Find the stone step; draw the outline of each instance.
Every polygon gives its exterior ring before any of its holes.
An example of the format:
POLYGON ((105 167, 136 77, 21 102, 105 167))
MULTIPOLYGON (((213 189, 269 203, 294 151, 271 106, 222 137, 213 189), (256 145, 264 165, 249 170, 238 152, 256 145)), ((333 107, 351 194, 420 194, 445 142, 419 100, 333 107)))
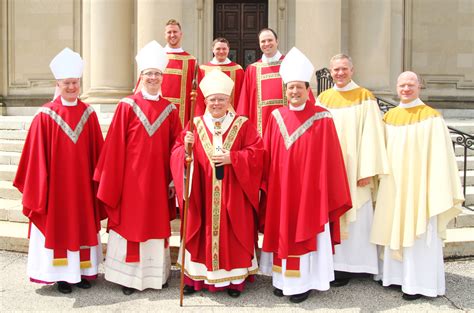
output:
POLYGON ((28 130, 30 125, 33 118, 33 116, 0 116, 0 130, 28 130))
POLYGON ((28 218, 22 214, 22 204, 21 200, 0 199, 0 220, 3 221, 7 221, 21 223, 28 223, 28 218))
POLYGON ((1 129, 0 130, 0 139, 6 139, 21 140, 25 140, 28 132, 27 130, 13 130, 7 129, 9 130, 1 129))
POLYGON ((466 189, 465 202, 465 206, 474 206, 474 186, 467 186, 466 189))
POLYGON ((463 257, 474 256, 474 227, 466 227, 464 228, 447 229, 446 233, 446 237, 444 250, 443 250, 445 258, 450 258, 463 257))
MULTIPOLYGON (((4 221, 0 221, 0 250, 4 250, 18 252, 28 252, 28 223, 19 223, 4 221)), ((177 259, 180 243, 180 239, 179 235, 172 235, 169 242, 170 246, 171 261, 174 265, 177 259)), ((100 232, 101 241, 104 251, 105 251, 108 239, 108 234, 104 228, 100 232)))
POLYGON ((11 181, 0 181, 0 198, 2 199, 17 200, 21 199, 21 193, 14 187, 13 186, 11 181))
MULTIPOLYGON (((467 166, 467 170, 474 170, 474 156, 468 156, 466 162, 467 166)), ((462 156, 457 156, 456 158, 457 164, 459 169, 462 170, 464 165, 464 157, 462 156)))
POLYGON ((14 152, 0 151, 0 164, 9 165, 18 165, 19 161, 20 161, 21 153, 19 152, 14 152))
MULTIPOLYGON (((474 228, 462 228, 458 229, 447 229, 447 240, 445 241, 444 254, 445 258, 474 256, 474 228)), ((28 233, 28 224, 24 223, 17 223, 4 221, 0 221, 0 250, 5 250, 19 252, 28 252, 28 241, 27 237, 28 233)), ((170 239, 171 257, 173 263, 175 263, 179 248, 180 242, 179 235, 172 235, 170 239)), ((101 240, 104 247, 107 243, 108 235, 103 228, 101 231, 101 240)), ((260 246, 261 244, 261 235, 260 237, 260 246)))
MULTIPOLYGON (((467 186, 473 186, 474 184, 474 170, 467 170, 466 173, 466 180, 467 186)), ((464 182, 464 175, 463 171, 459 171, 459 175, 461 180, 462 185, 464 182)), ((0 170, 1 172, 1 168, 0 170)))
POLYGON ((18 166, 16 165, 10 165, 0 164, 0 180, 11 182, 12 182, 15 177, 18 166))
POLYGON ((10 140, 0 139, 0 151, 5 152, 19 152, 21 153, 23 148, 24 142, 24 140, 10 140))
POLYGON ((447 227, 450 228, 448 229, 469 227, 474 228, 474 207, 471 207, 467 208, 463 207, 462 209, 462 213, 452 220, 450 222, 447 227))
MULTIPOLYGON (((23 207, 22 204, 21 199, 16 200, 4 199, 0 199, 0 221, 6 221, 18 223, 28 223, 28 218, 23 215, 22 211, 23 207)), ((180 231, 180 223, 181 223, 180 219, 176 219, 171 222, 171 231, 173 235, 179 235, 180 231)), ((106 228, 107 224, 107 220, 100 221, 103 228, 106 228)))
MULTIPOLYGON (((454 151, 455 149, 455 154, 458 158, 459 157, 464 155, 464 147, 460 146, 461 145, 456 145, 454 151)), ((470 149, 468 149, 467 148, 466 153, 468 157, 471 156, 471 157, 474 156, 474 150, 470 149)), ((473 147, 474 149, 474 146, 473 147)))
POLYGON ((468 134, 474 134, 474 123, 473 119, 446 119, 446 124, 449 126, 457 129, 468 134))

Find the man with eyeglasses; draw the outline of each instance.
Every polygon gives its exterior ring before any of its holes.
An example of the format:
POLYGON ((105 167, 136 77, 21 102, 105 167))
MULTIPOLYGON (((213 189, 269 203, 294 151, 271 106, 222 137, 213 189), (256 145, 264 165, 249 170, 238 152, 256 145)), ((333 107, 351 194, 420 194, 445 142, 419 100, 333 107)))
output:
MULTIPOLYGON (((213 291, 226 290, 230 297, 239 297, 247 281, 252 281, 258 270, 256 255, 256 221, 263 160, 263 143, 253 124, 246 118, 230 112, 230 98, 234 84, 231 78, 219 70, 213 70, 200 82, 200 87, 205 97, 207 112, 202 116, 196 117, 193 122, 195 126, 194 132, 183 131, 172 151, 171 165, 180 207, 183 208, 184 182, 184 168, 187 146, 192 145, 192 154, 189 208, 186 232, 185 271, 185 294, 191 294, 204 288, 213 291)), ((184 264, 179 258, 178 264, 184 264)))
POLYGON ((109 236, 105 267, 105 279, 123 286, 122 290, 125 295, 130 295, 136 290, 143 290, 147 288, 159 289, 167 287, 167 282, 170 272, 169 238, 171 234, 170 222, 176 215, 174 196, 174 188, 170 187, 171 175, 169 164, 171 148, 182 129, 177 108, 160 94, 164 71, 168 61, 165 51, 156 41, 152 41, 139 51, 136 57, 138 69, 143 86, 140 92, 122 99, 117 107, 106 138, 105 145, 95 172, 94 179, 99 182, 98 197, 106 206, 108 214, 108 226, 109 236))
MULTIPOLYGON (((228 57, 230 49, 230 44, 228 40, 222 37, 218 37, 213 41, 212 50, 214 56, 212 60, 206 64, 200 65, 198 75, 198 81, 200 82, 206 74, 216 69, 220 70, 229 76, 234 82, 234 88, 231 95, 231 107, 228 109, 235 113, 235 107, 238 103, 244 76, 244 70, 240 65, 230 60, 228 57)), ((204 96, 199 88, 196 106, 196 115, 200 115, 204 114, 206 107, 204 101, 204 96)))

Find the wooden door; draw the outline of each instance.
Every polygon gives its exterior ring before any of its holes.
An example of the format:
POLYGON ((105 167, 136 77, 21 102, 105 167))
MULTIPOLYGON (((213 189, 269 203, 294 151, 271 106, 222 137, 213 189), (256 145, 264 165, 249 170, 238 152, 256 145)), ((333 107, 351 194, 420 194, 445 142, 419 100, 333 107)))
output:
POLYGON ((268 0, 252 1, 236 1, 214 0, 214 38, 219 37, 225 37, 230 43, 230 49, 229 58, 233 61, 245 67, 259 59, 262 54, 259 47, 258 38, 258 32, 263 28, 268 27, 268 0))

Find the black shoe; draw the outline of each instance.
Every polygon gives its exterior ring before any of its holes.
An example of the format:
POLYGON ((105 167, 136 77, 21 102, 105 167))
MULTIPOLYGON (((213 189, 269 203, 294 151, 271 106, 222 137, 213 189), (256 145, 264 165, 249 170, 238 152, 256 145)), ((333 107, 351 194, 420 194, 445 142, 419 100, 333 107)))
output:
POLYGON ((290 302, 295 303, 300 303, 306 300, 308 297, 310 293, 310 291, 307 291, 307 292, 299 294, 293 295, 290 296, 290 302))
POLYGON ((416 300, 421 298, 423 296, 420 294, 414 294, 414 295, 403 293, 402 297, 404 300, 411 301, 416 300))
POLYGON ((91 288, 91 284, 88 280, 84 279, 80 279, 82 280, 80 282, 75 284, 76 287, 83 289, 87 289, 91 288))
POLYGON ((350 278, 338 278, 340 279, 335 279, 335 280, 330 282, 330 286, 333 287, 340 287, 344 286, 348 284, 350 280, 350 278))
POLYGON ((133 288, 128 287, 124 286, 123 285, 122 290, 123 294, 128 296, 129 295, 133 294, 135 291, 135 289, 133 288))
POLYGON ((189 295, 194 293, 195 291, 194 287, 193 286, 185 285, 183 289, 183 294, 185 295, 189 295))
POLYGON ((234 298, 236 298, 240 296, 241 292, 239 290, 233 289, 227 289, 227 291, 228 295, 234 298))
POLYGON ((162 285, 162 289, 168 288, 169 286, 168 282, 166 282, 162 285))
POLYGON ((57 283, 57 287, 58 291, 64 294, 68 294, 72 292, 72 288, 70 284, 64 281, 58 281, 57 283))
POLYGON ((273 293, 275 296, 279 297, 283 297, 284 295, 282 290, 277 288, 274 288, 273 293))

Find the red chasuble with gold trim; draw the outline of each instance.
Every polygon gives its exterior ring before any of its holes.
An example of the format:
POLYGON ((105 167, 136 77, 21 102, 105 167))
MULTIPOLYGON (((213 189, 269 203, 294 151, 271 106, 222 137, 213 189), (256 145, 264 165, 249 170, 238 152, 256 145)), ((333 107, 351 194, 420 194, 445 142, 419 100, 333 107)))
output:
MULTIPOLYGON (((210 272, 221 269, 228 270, 250 267, 257 239, 256 222, 259 189, 263 165, 263 145, 262 140, 252 124, 244 117, 236 116, 229 128, 222 134, 221 141, 223 148, 231 151, 232 164, 224 166, 224 180, 216 180, 215 169, 211 160, 215 148, 214 136, 205 123, 202 117, 195 118, 195 144, 193 148, 193 169, 192 184, 188 214, 186 248, 191 255, 192 261, 204 264, 210 272)), ((183 199, 184 189, 183 182, 185 163, 184 141, 185 130, 174 146, 171 163, 173 175, 180 206, 183 209, 183 199)))
MULTIPOLYGON (((139 92, 120 101, 117 107, 106 138, 105 145, 95 172, 94 179, 99 182, 98 198, 107 205, 108 218, 108 228, 113 230, 130 242, 143 242, 150 239, 162 239, 167 238, 171 235, 170 220, 175 219, 176 211, 173 201, 168 200, 168 187, 171 180, 171 174, 169 166, 171 149, 177 137, 182 130, 176 106, 162 97, 157 101, 143 99, 143 94, 139 92)), ((134 253, 128 252, 128 256, 134 253)))
MULTIPOLYGON (((234 87, 231 96, 231 103, 232 109, 235 113, 235 108, 239 101, 242 86, 244 77, 244 71, 242 67, 238 64, 234 62, 227 64, 223 64, 217 65, 209 62, 208 64, 200 65, 200 69, 198 73, 198 81, 201 82, 201 81, 207 73, 215 69, 219 69, 230 77, 234 82, 234 87)), ((195 115, 201 115, 205 114, 206 106, 204 102, 204 97, 200 89, 198 89, 198 94, 196 104, 195 115)))
POLYGON ((91 106, 79 100, 76 106, 63 106, 59 97, 53 102, 43 105, 33 120, 27 136, 15 179, 13 183, 23 194, 23 212, 45 237, 45 248, 53 249, 56 258, 66 258, 66 250, 79 251, 81 247, 98 246, 97 234, 100 229, 100 220, 106 217, 105 213, 95 195, 98 187, 92 182, 93 174, 103 143, 102 133, 96 115, 91 106))
MULTIPOLYGON (((266 128, 267 121, 270 117, 272 110, 288 105, 285 93, 284 85, 279 73, 281 63, 285 56, 282 56, 278 62, 265 63, 260 60, 248 66, 245 72, 244 80, 238 105, 235 109, 238 114, 248 117, 251 122, 255 125, 259 133, 263 135, 266 128)), ((315 102, 314 96, 310 91, 310 100, 313 105, 315 102)))
POLYGON ((192 89, 192 83, 196 61, 195 57, 186 52, 168 52, 167 55, 169 59, 169 62, 164 72, 162 86, 162 94, 167 100, 176 105, 179 111, 179 117, 182 125, 186 125, 189 120, 190 114, 189 112, 191 104, 190 93, 192 89))
POLYGON ((330 113, 321 107, 312 105, 309 99, 303 111, 290 111, 286 106, 273 111, 268 123, 264 138, 266 154, 260 217, 260 228, 264 230, 263 252, 273 252, 278 258, 285 259, 289 256, 299 256, 318 249, 316 238, 318 234, 324 231, 324 225, 330 222, 332 245, 340 243, 339 217, 351 207, 351 199, 342 155, 335 127, 330 113))

